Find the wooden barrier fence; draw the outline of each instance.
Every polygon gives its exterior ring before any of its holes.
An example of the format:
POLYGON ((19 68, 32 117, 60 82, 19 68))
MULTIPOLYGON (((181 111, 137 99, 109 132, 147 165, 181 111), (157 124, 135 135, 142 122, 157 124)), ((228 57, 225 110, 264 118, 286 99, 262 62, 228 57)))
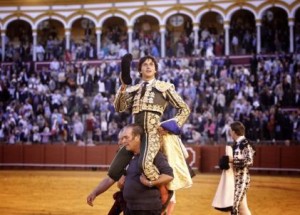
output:
MULTIPOLYGON (((52 144, 54 145, 12 145, 0 144, 0 168, 19 167, 34 167, 47 168, 51 167, 66 168, 108 168, 110 163, 115 155, 118 148, 117 145, 78 146, 74 145, 52 144)), ((296 172, 300 173, 300 146, 256 146, 256 155, 254 160, 253 171, 280 172, 284 171, 289 172, 296 172)), ((205 173, 219 171, 215 169, 220 157, 225 153, 225 146, 208 146, 186 145, 189 153, 188 163, 195 169, 205 173)))

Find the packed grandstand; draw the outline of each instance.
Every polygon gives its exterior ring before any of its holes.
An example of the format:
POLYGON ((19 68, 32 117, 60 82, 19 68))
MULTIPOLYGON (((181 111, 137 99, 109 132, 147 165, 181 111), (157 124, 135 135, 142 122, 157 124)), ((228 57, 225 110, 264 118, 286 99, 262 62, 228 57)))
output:
MULTIPOLYGON (((122 7, 114 10, 115 16, 111 15, 104 21, 102 16, 91 16, 92 10, 85 6, 79 13, 75 6, 65 6, 75 13, 64 20, 58 9, 53 13, 53 7, 41 9, 40 19, 29 18, 28 6, 20 7, 17 15, 13 12, 1 21, 2 32, 1 37, 0 104, 0 141, 9 144, 22 143, 43 144, 61 142, 77 144, 86 144, 116 143, 119 130, 131 121, 129 113, 116 114, 113 105, 114 97, 119 86, 120 58, 129 51, 134 57, 131 74, 134 82, 138 83, 137 61, 141 56, 150 55, 156 57, 159 63, 159 79, 173 83, 190 108, 192 113, 182 130, 182 138, 186 143, 199 144, 219 144, 231 141, 227 132, 232 121, 238 120, 244 123, 247 128, 247 137, 254 141, 272 144, 282 141, 287 144, 298 144, 300 139, 300 6, 294 3, 290 5, 279 0, 276 6, 265 4, 259 8, 250 7, 251 0, 240 9, 235 9, 234 1, 229 13, 216 9, 224 6, 221 2, 210 5, 211 11, 204 1, 199 1, 199 5, 206 8, 200 13, 202 21, 194 21, 198 16, 190 18, 188 11, 188 6, 184 7, 184 0, 176 8, 172 6, 168 17, 159 17, 153 10, 162 6, 144 6, 147 13, 142 13, 132 21, 131 16, 126 21, 121 14, 122 7), (96 18, 101 19, 102 28, 96 18)), ((168 107, 166 118, 170 118, 174 113, 172 107, 168 107)), ((0 6, 3 11, 10 11, 9 6, 0 6)), ((141 6, 133 4, 132 8, 138 11, 141 6)))

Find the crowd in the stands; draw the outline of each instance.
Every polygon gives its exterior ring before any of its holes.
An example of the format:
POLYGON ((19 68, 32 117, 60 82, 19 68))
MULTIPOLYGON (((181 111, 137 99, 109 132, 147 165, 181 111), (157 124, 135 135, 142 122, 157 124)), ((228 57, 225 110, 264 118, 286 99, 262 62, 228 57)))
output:
MULTIPOLYGON (((230 121, 241 120, 247 126, 247 136, 253 141, 263 141, 267 140, 271 143, 280 140, 288 140, 293 143, 300 141, 300 54, 286 54, 264 57, 259 55, 252 58, 249 66, 237 65, 232 65, 229 58, 220 57, 172 58, 159 59, 159 79, 171 82, 175 85, 177 92, 182 96, 189 106, 192 113, 183 128, 182 137, 186 143, 214 144, 231 140, 227 133, 230 121)), ((81 63, 74 61, 58 61, 54 57, 49 66, 37 69, 32 66, 33 62, 28 64, 17 59, 10 65, 2 66, 0 73, 0 141, 12 144, 20 142, 27 143, 52 143, 59 142, 82 143, 115 142, 120 129, 131 120, 129 113, 116 113, 113 106, 114 95, 120 84, 119 80, 120 66, 119 61, 111 60, 104 60, 99 64, 89 64, 86 60, 81 63)), ((132 75, 134 82, 138 83, 137 60, 132 63, 132 75)), ((172 117, 176 110, 168 106, 166 118, 172 117)))
MULTIPOLYGON (((229 124, 234 120, 242 121, 246 125, 248 138, 255 141, 267 141, 272 144, 279 140, 294 143, 300 143, 300 40, 298 35, 295 39, 295 54, 285 54, 288 46, 285 40, 279 39, 265 43, 261 50, 265 53, 276 53, 270 56, 254 55, 249 65, 233 65, 228 57, 224 57, 224 32, 218 32, 214 26, 208 26, 200 29, 198 46, 194 49, 194 33, 186 29, 175 42, 172 32, 166 32, 166 58, 159 58, 161 51, 161 38, 159 32, 145 33, 134 28, 132 51, 135 60, 132 65, 132 77, 135 83, 139 81, 137 70, 137 58, 149 54, 157 58, 159 62, 159 79, 173 83, 177 91, 188 104, 192 112, 182 131, 182 138, 186 143, 205 144, 214 144, 231 141, 228 134, 229 124)), ((70 50, 66 49, 66 39, 59 40, 57 31, 51 29, 36 46, 37 61, 50 61, 49 66, 35 67, 33 61, 33 48, 29 38, 25 33, 19 34, 18 42, 5 39, 5 52, 0 51, 4 56, 5 62, 0 69, 0 141, 12 144, 20 142, 27 143, 46 143, 65 142, 85 144, 109 142, 116 142, 119 130, 126 124, 132 121, 129 113, 116 113, 113 106, 114 97, 119 86, 120 58, 127 53, 128 45, 127 33, 123 29, 116 27, 102 36, 101 50, 97 54, 94 38, 90 31, 81 42, 71 39, 70 50), (100 63, 88 63, 93 59, 98 59, 100 63)), ((245 27, 250 24, 242 22, 232 22, 230 33, 232 54, 242 54, 256 51, 256 37, 254 29, 245 27)), ((286 30, 279 28, 275 31, 269 30, 269 25, 261 32, 283 37, 286 30)), ((176 111, 170 106, 164 119, 172 117, 176 111)))

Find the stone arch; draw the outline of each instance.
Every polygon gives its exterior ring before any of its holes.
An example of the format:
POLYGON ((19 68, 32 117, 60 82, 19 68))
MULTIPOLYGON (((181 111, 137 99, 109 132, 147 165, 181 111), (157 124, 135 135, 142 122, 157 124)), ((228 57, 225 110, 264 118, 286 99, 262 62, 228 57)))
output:
POLYGON ((37 59, 38 61, 42 61, 46 60, 48 61, 54 59, 52 58, 60 59, 62 54, 60 54, 64 51, 65 47, 65 43, 61 42, 64 40, 65 36, 65 27, 64 23, 59 20, 60 19, 53 18, 50 16, 45 16, 38 20, 40 21, 36 23, 37 41, 37 49, 36 47, 37 53, 37 59), (57 51, 54 50, 59 50, 57 51))
POLYGON ((34 29, 34 24, 32 18, 30 16, 23 14, 19 15, 13 14, 7 17, 3 20, 3 29, 7 29, 7 26, 12 22, 16 20, 22 20, 30 24, 31 28, 34 29))
POLYGON ((24 33, 29 37, 31 38, 29 41, 31 42, 32 41, 32 29, 30 24, 24 20, 20 19, 16 19, 9 23, 6 27, 6 34, 9 38, 10 39, 15 39, 10 37, 17 37, 17 34, 20 38, 24 36, 25 36, 24 33), (23 31, 25 32, 22 32, 23 31))
POLYGON ((232 38, 231 43, 231 49, 233 54, 250 54, 255 53, 256 48, 254 45, 253 41, 256 40, 256 22, 255 15, 250 11, 246 9, 240 9, 238 10, 237 10, 231 15, 230 20, 230 38, 232 38))
POLYGON ((130 19, 129 24, 129 26, 133 26, 135 21, 140 17, 144 15, 152 16, 152 17, 156 18, 157 21, 158 19, 159 25, 162 25, 161 19, 162 20, 158 12, 154 10, 150 9, 145 12, 146 11, 136 11, 132 16, 130 19))
POLYGON ((192 21, 194 23, 196 22, 195 18, 193 14, 190 10, 184 8, 180 9, 179 10, 175 8, 172 8, 170 9, 163 14, 163 18, 161 22, 162 25, 166 25, 167 24, 167 20, 172 16, 176 14, 183 14, 189 17, 192 21))
POLYGON ((105 19, 102 25, 102 43, 104 47, 108 47, 111 43, 116 45, 119 44, 122 46, 126 46, 123 48, 127 48, 126 45, 127 47, 128 40, 123 38, 127 38, 127 34, 128 28, 126 24, 126 21, 120 17, 116 16, 105 19))
POLYGON ((263 16, 266 11, 271 8, 276 7, 283 9, 288 15, 289 13, 289 9, 287 7, 286 3, 280 2, 273 4, 271 4, 267 2, 265 3, 259 8, 259 12, 257 16, 258 19, 262 19, 263 16))
POLYGON ((295 18, 296 14, 300 8, 300 6, 298 3, 297 5, 295 1, 295 5, 292 9, 290 13, 290 14, 292 18, 295 18))
POLYGON ((219 22, 218 24, 222 25, 218 27, 222 27, 223 30, 223 24, 225 20, 224 21, 224 16, 223 16, 219 13, 215 11, 209 10, 211 11, 206 11, 206 13, 203 13, 200 20, 199 19, 200 27, 208 27, 209 24, 212 24, 210 23, 203 23, 203 19, 206 18, 207 20, 207 16, 209 16, 211 14, 216 15, 213 17, 209 17, 210 22, 214 21, 219 22), (212 20, 212 18, 215 18, 215 20, 212 20), (220 19, 222 20, 219 20, 220 19))
POLYGON ((96 26, 96 27, 100 27, 104 25, 102 24, 108 19, 112 17, 118 17, 122 19, 128 24, 129 22, 129 20, 127 16, 122 12, 117 10, 113 12, 113 16, 111 11, 110 13, 109 11, 103 14, 99 17, 99 21, 96 26))
POLYGON ((200 25, 200 30, 198 36, 199 39, 198 44, 198 49, 197 53, 198 53, 202 56, 206 56, 206 57, 215 55, 219 56, 224 55, 224 17, 219 13, 215 11, 210 10, 206 10, 206 13, 203 13, 200 20, 199 19, 200 25))
POLYGON ((299 53, 300 51, 300 5, 295 11, 293 16, 294 18, 294 45, 295 49, 294 49, 296 53, 299 53))
POLYGON ((96 17, 92 14, 88 12, 85 12, 81 14, 77 14, 79 13, 77 12, 73 14, 68 17, 68 20, 66 26, 67 29, 70 29, 75 21, 81 18, 86 18, 90 20, 94 23, 95 27, 97 25, 97 21, 96 17))
POLYGON ((45 47, 46 46, 47 40, 51 37, 52 39, 56 39, 63 40, 63 39, 65 36, 65 27, 63 23, 56 19, 48 18, 49 19, 45 19, 37 25, 37 29, 38 43, 42 43, 45 47))
POLYGON ((65 29, 67 25, 67 24, 64 18, 65 17, 63 17, 60 15, 56 14, 52 15, 44 14, 42 15, 36 18, 38 19, 35 21, 33 29, 37 29, 39 24, 46 20, 51 19, 51 20, 55 20, 59 22, 61 22, 64 27, 65 29))
POLYGON ((272 7, 266 7, 264 11, 261 15, 261 23, 262 25, 261 30, 261 34, 262 42, 261 40, 262 48, 262 52, 265 53, 284 52, 288 52, 289 48, 289 39, 288 14, 286 10, 285 10, 281 7, 274 6, 272 7))
POLYGON ((217 7, 213 7, 215 8, 207 9, 207 8, 203 10, 197 12, 196 21, 197 23, 197 21, 202 19, 202 16, 209 12, 214 12, 220 15, 223 19, 225 22, 225 17, 226 17, 224 12, 221 8, 217 7))
POLYGON ((179 13, 175 12, 169 14, 173 14, 167 18, 166 23, 166 25, 165 23, 167 33, 166 34, 166 44, 167 56, 171 57, 172 56, 180 57, 187 56, 191 56, 194 50, 194 43, 192 38, 190 37, 193 32, 193 23, 195 23, 195 21, 189 16, 184 13, 179 13))
POLYGON ((242 10, 240 9, 248 11, 252 13, 255 19, 257 19, 258 15, 257 16, 257 12, 256 12, 254 7, 248 4, 247 4, 240 6, 236 6, 236 5, 228 9, 229 12, 226 15, 225 20, 231 20, 232 15, 237 11, 242 10))
POLYGON ((7 24, 5 33, 8 39, 8 43, 6 44, 5 51, 5 61, 12 61, 18 59, 23 61, 31 59, 30 54, 24 50, 30 51, 29 50, 31 49, 33 41, 33 34, 32 25, 26 21, 22 19, 15 19, 7 24), (21 52, 20 54, 19 50, 23 50, 22 54, 21 52))
POLYGON ((83 43, 88 42, 93 44, 96 42, 95 33, 96 29, 95 24, 96 23, 92 21, 94 20, 89 19, 89 17, 82 16, 78 17, 72 21, 72 25, 70 25, 70 29, 71 37, 72 41, 80 45, 83 45, 83 43))
POLYGON ((152 23, 154 21, 155 23, 156 21, 158 25, 158 29, 154 29, 159 31, 159 20, 155 17, 151 16, 153 15, 146 14, 144 15, 142 15, 138 17, 136 17, 134 25, 135 26, 138 24, 136 22, 140 19, 145 20, 146 18, 146 21, 150 19, 152 19, 152 23))
POLYGON ((160 51, 161 45, 160 27, 159 20, 152 16, 147 14, 146 14, 136 18, 133 27, 133 42, 132 51, 134 58, 138 58, 139 56, 143 56, 149 54, 155 57, 160 57, 161 49, 160 51))
POLYGON ((299 6, 298 10, 295 11, 294 18, 294 22, 296 22, 294 23, 299 22, 300 25, 300 8, 299 6))

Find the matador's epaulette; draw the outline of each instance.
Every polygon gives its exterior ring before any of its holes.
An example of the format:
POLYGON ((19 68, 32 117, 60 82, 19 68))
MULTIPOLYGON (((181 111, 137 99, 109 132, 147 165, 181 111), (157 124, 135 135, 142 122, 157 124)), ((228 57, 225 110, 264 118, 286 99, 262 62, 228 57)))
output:
POLYGON ((173 86, 173 84, 166 82, 157 80, 155 83, 155 86, 154 86, 158 91, 163 92, 167 91, 169 89, 173 86))
POLYGON ((136 85, 128 87, 126 90, 127 93, 131 93, 137 91, 140 87, 141 84, 136 84, 136 85))
POLYGON ((249 143, 250 142, 246 139, 245 139, 240 142, 240 146, 239 146, 242 151, 246 146, 247 148, 247 146, 249 143))
POLYGON ((254 155, 256 150, 256 149, 252 141, 247 140, 249 139, 245 139, 240 142, 242 143, 244 147, 243 148, 247 147, 249 144, 251 146, 254 152, 254 155))
POLYGON ((233 146, 234 151, 238 146, 240 150, 243 150, 246 146, 247 148, 248 144, 250 144, 248 139, 243 139, 240 143, 239 145, 235 144, 233 146))

